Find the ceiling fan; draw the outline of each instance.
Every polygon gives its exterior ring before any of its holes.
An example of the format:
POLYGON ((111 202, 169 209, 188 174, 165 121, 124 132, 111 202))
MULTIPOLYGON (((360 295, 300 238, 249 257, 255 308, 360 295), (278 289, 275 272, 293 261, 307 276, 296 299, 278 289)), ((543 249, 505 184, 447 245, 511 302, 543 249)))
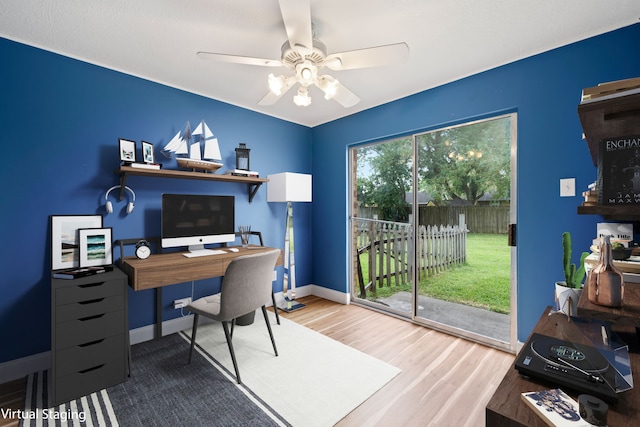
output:
POLYGON ((285 67, 295 72, 293 75, 279 75, 269 74, 268 80, 270 91, 259 101, 259 105, 271 105, 278 101, 288 90, 299 83, 299 87, 293 102, 299 106, 307 106, 312 102, 307 89, 313 85, 319 88, 325 95, 325 99, 333 99, 346 108, 356 105, 361 100, 331 75, 319 73, 325 67, 334 70, 347 70, 403 63, 408 59, 409 49, 407 43, 398 43, 337 53, 328 54, 325 45, 313 37, 310 9, 310 0, 278 0, 288 39, 282 46, 280 60, 251 57, 201 51, 196 53, 199 58, 223 62, 270 67, 285 67))

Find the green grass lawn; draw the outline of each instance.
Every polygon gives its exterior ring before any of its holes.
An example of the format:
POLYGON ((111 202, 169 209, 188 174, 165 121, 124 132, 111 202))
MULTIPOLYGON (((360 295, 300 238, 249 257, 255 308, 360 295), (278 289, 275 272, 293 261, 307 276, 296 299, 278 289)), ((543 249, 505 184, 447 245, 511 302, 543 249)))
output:
MULTIPOLYGON (((442 300, 465 304, 501 313, 510 313, 510 249, 507 245, 507 236, 491 234, 471 234, 467 234, 467 263, 454 265, 447 271, 428 277, 424 277, 420 280, 419 289, 420 295, 436 298, 442 300)), ((412 291, 409 284, 387 288, 378 288, 376 293, 378 297, 388 296, 398 291, 412 291)), ((365 278, 367 273, 366 257, 363 257, 363 267, 365 278)))
POLYGON ((422 278, 419 286, 420 294, 442 300, 461 303, 502 313, 509 313, 510 307, 510 249, 507 245, 507 236, 491 234, 467 234, 467 262, 463 264, 454 266, 447 271, 430 277, 422 278))

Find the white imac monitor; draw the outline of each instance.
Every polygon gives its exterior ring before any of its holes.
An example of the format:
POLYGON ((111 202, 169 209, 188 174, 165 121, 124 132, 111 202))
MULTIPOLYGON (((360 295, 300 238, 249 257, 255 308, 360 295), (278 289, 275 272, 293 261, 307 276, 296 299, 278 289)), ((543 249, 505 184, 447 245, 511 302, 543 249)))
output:
POLYGON ((202 250, 205 244, 232 242, 235 240, 235 230, 234 215, 235 201, 233 196, 198 195, 178 194, 162 194, 161 217, 161 244, 163 248, 178 247, 188 247, 189 251, 202 250))

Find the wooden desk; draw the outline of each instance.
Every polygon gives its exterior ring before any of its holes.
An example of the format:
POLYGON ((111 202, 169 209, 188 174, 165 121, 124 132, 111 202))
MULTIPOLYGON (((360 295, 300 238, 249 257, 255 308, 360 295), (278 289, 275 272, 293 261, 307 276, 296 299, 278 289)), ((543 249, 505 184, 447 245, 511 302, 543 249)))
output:
MULTIPOLYGON (((523 377, 516 371, 514 363, 503 379, 486 407, 486 425, 493 427, 512 426, 545 427, 546 423, 531 409, 522 400, 520 394, 524 392, 535 391, 558 387, 536 379, 523 377)), ((636 426, 640 417, 640 388, 637 383, 640 378, 640 355, 638 351, 638 344, 633 333, 629 334, 625 333, 622 337, 629 346, 632 373, 636 383, 636 387, 619 395, 619 401, 614 405, 610 405, 608 416, 608 423, 609 427, 630 426, 636 426), (635 342, 626 341, 629 339, 635 342)), ((566 316, 558 314, 548 315, 550 308, 546 309, 533 331, 538 333, 563 339, 567 339, 575 333, 575 326, 572 322, 568 321, 566 316)), ((578 395, 570 390, 564 390, 576 400, 578 395)))
MULTIPOLYGON (((227 267, 232 260, 240 256, 264 252, 274 249, 269 247, 252 246, 248 248, 236 247, 239 251, 215 255, 189 258, 185 257, 182 252, 155 254, 144 260, 133 257, 124 257, 121 263, 121 269, 129 278, 129 286, 136 291, 140 290, 157 288, 174 284, 224 276, 227 267)), ((283 265, 282 250, 276 262, 277 267, 283 265)), ((229 248, 220 248, 228 251, 229 248)))
MULTIPOLYGON (((240 256, 265 252, 275 248, 249 245, 249 248, 236 247, 238 252, 227 251, 230 247, 220 248, 228 253, 206 256, 188 258, 184 256, 184 252, 165 253, 155 254, 144 260, 139 259, 134 256, 124 257, 120 262, 120 268, 128 277, 128 283, 131 288, 136 291, 148 289, 156 289, 156 313, 155 338, 163 337, 162 328, 162 314, 163 310, 162 287, 192 281, 224 276, 227 267, 232 260, 240 256)), ((275 266, 282 266, 284 261, 281 249, 275 266)))

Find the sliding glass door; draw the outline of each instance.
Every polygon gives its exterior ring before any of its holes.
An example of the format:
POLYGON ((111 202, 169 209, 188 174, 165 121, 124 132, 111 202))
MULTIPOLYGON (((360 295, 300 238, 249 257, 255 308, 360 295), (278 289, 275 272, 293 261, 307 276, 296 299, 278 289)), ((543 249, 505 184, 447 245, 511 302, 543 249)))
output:
POLYGON ((515 160, 516 114, 510 114, 351 149, 352 211, 351 215, 352 295, 356 302, 462 336, 510 350, 515 339, 515 312, 515 274, 511 266, 515 251, 507 247, 507 228, 515 219, 514 164, 515 160))

